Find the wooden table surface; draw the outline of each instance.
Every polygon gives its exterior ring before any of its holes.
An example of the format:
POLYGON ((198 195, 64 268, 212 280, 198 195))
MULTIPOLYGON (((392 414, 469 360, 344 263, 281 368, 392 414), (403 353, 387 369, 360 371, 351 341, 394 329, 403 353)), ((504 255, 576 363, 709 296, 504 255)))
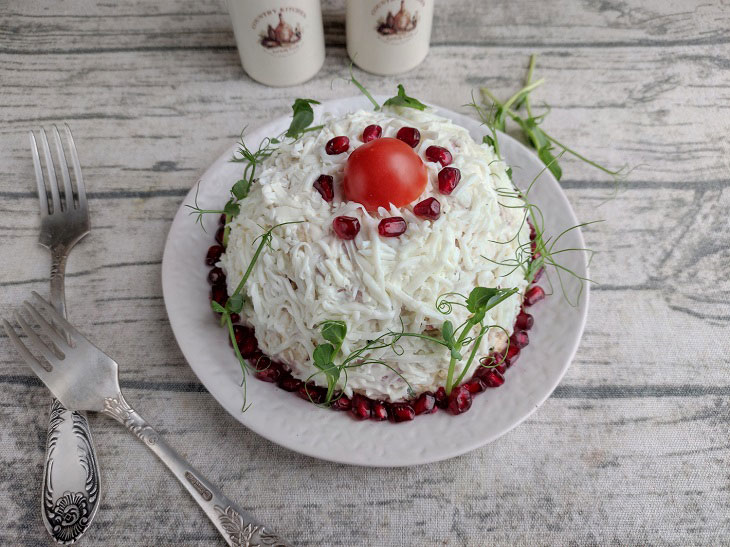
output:
MULTIPOLYGON (((49 257, 36 243, 39 222, 27 130, 64 121, 73 128, 91 200, 93 232, 71 255, 66 289, 70 317, 122 364, 121 380, 128 397, 178 448, 234 498, 302 546, 441 545, 730 544, 730 335, 730 222, 730 33, 730 5, 727 0, 439 0, 430 55, 419 68, 396 78, 355 73, 373 93, 389 93, 399 81, 416 97, 457 110, 484 83, 504 97, 521 85, 529 53, 539 53, 538 74, 548 80, 535 99, 553 106, 546 127, 559 138, 606 164, 635 166, 623 191, 607 202, 614 183, 599 171, 566 159, 562 184, 581 221, 606 219, 584 232, 589 246, 598 251, 591 272, 596 279, 585 336, 568 375, 542 408, 517 429, 488 446, 451 461, 414 468, 378 470, 340 466, 303 457, 260 439, 223 411, 194 376, 172 338, 161 294, 160 263, 167 230, 183 195, 247 124, 254 126, 287 112, 294 96, 326 99, 357 94, 341 77, 347 73, 343 0, 324 2, 328 59, 316 78, 294 89, 272 89, 253 82, 242 72, 225 6, 221 0, 40 1, 0 0, 0 286, 0 303, 5 316, 33 289, 46 294, 49 257)), ((217 533, 162 465, 115 423, 102 416, 90 416, 102 470, 103 496, 99 513, 83 545, 219 545, 217 533)), ((40 519, 40 486, 49 396, 2 338, 0 378, 0 544, 46 545, 49 541, 40 519)))

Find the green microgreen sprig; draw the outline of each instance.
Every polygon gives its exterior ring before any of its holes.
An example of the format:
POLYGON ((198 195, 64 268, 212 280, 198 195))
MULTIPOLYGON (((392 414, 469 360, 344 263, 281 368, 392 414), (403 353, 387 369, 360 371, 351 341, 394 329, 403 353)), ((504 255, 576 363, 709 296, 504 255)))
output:
POLYGON ((199 207, 198 198, 200 186, 200 182, 199 181, 196 187, 196 192, 193 205, 186 204, 185 207, 191 209, 190 215, 196 214, 196 223, 199 223, 204 232, 206 231, 202 220, 204 214, 233 214, 237 214, 238 210, 237 204, 227 203, 224 209, 203 209, 199 207))
MULTIPOLYGON (((415 98, 411 97, 406 94, 404 86, 398 83, 397 90, 397 94, 384 102, 382 106, 401 107, 411 108, 422 111, 427 109, 427 105, 415 98)), ((354 85, 373 105, 376 112, 382 108, 368 90, 354 76, 351 62, 350 69, 350 77, 348 81, 354 85)))
POLYGON ((311 105, 315 104, 319 106, 320 102, 312 99, 303 99, 297 98, 292 106, 293 114, 290 126, 285 133, 285 137, 295 140, 305 133, 322 129, 324 125, 314 126, 310 126, 314 118, 313 110, 311 105))
MULTIPOLYGON (((486 312, 518 292, 518 288, 505 289, 481 287, 475 287, 465 301, 466 308, 472 315, 461 325, 455 328, 449 320, 444 321, 442 329, 442 336, 451 354, 445 389, 447 396, 451 393, 452 389, 460 384, 471 365, 479 349, 482 340, 492 326, 484 324, 486 312), (457 362, 463 359, 461 351, 470 344, 472 345, 471 352, 458 377, 454 379, 457 362), (477 327, 476 336, 471 333, 477 327)), ((436 304, 438 310, 442 313, 449 313, 454 303, 441 297, 436 304)))
MULTIPOLYGON (((546 165, 523 192, 512 187, 497 189, 497 196, 522 202, 514 206, 499 202, 500 207, 519 209, 524 210, 521 222, 514 236, 506 241, 489 240, 493 244, 509 244, 516 241, 517 245, 514 257, 501 261, 496 261, 482 255, 485 260, 509 269, 501 277, 510 276, 516 269, 521 269, 526 280, 530 283, 544 266, 552 266, 557 275, 563 296, 571 306, 577 307, 586 283, 597 283, 579 274, 558 261, 564 253, 577 252, 586 254, 589 266, 596 252, 587 248, 558 248, 561 239, 573 230, 601 222, 602 220, 581 223, 563 230, 557 237, 551 237, 546 234, 544 215, 540 207, 530 201, 529 194, 544 171, 550 168, 546 165), (522 235, 524 225, 531 221, 535 236, 533 240, 523 241, 522 235), (578 281, 578 290, 573 299, 564 279, 566 275, 578 281)), ((546 276, 552 288, 552 281, 549 272, 546 268, 546 276)), ((554 161, 561 157, 561 153, 554 161)))
POLYGON ((469 106, 476 107, 479 116, 488 126, 500 131, 506 131, 506 119, 511 119, 517 124, 531 145, 537 152, 539 158, 559 181, 562 176, 562 170, 557 160, 555 152, 556 148, 613 177, 617 182, 628 174, 627 166, 614 170, 588 158, 559 141, 540 127, 550 109, 539 115, 533 115, 530 95, 535 89, 544 83, 544 79, 532 80, 536 62, 536 56, 531 54, 525 85, 506 101, 502 102, 486 87, 481 88, 483 103, 489 109, 486 110, 473 101, 469 106), (520 112, 524 105, 526 116, 520 112))
POLYGON ((397 89, 397 95, 386 100, 383 104, 383 106, 403 107, 412 108, 421 111, 425 110, 427 106, 418 100, 407 95, 402 84, 398 84, 397 89))
POLYGON ((375 112, 381 108, 378 102, 374 98, 370 92, 355 78, 353 71, 353 63, 351 63, 349 69, 350 77, 349 82, 356 86, 359 91, 373 104, 375 112))
POLYGON ((185 206, 191 209, 191 214, 197 215, 196 222, 203 226, 202 218, 204 214, 225 214, 223 245, 227 245, 230 228, 229 224, 232 218, 238 215, 240 211, 239 201, 246 198, 256 177, 256 171, 259 166, 276 151, 285 137, 295 141, 308 132, 320 130, 323 125, 311 126, 314 119, 314 114, 311 104, 321 104, 317 100, 296 98, 292 106, 292 119, 288 129, 275 137, 265 137, 259 144, 256 150, 250 149, 245 142, 243 135, 246 127, 242 132, 238 143, 238 147, 231 160, 232 162, 246 164, 241 178, 232 187, 230 191, 230 198, 222 209, 203 209, 199 207, 197 202, 199 187, 196 191, 195 204, 185 206))
POLYGON ((361 347, 353 351, 341 360, 340 364, 335 364, 335 359, 340 351, 347 334, 347 327, 345 321, 333 320, 326 320, 320 326, 321 337, 328 342, 315 346, 312 357, 314 365, 320 370, 308 378, 307 383, 319 373, 325 374, 328 386, 325 400, 322 404, 326 406, 334 402, 340 395, 336 397, 335 389, 341 377, 345 379, 344 384, 347 384, 347 373, 349 369, 371 364, 376 364, 384 366, 396 374, 407 384, 409 393, 413 394, 413 389, 402 374, 382 360, 368 357, 374 351, 390 347, 397 354, 402 354, 397 345, 398 340, 403 336, 407 336, 409 333, 389 331, 372 340, 368 341, 361 347))
POLYGON ((242 411, 245 411, 251 406, 247 404, 246 387, 246 378, 249 367, 247 362, 240 353, 235 337, 231 315, 241 313, 244 303, 244 297, 242 293, 243 288, 246 282, 249 278, 261 254, 265 248, 271 248, 271 241, 273 237, 273 231, 278 228, 286 225, 303 223, 305 221, 293 221, 278 224, 265 231, 256 238, 253 243, 259 242, 257 247, 238 285, 223 306, 215 301, 211 301, 211 308, 216 312, 221 314, 221 325, 226 327, 237 358, 241 367, 242 373, 243 402, 242 411))
POLYGON ((327 342, 315 346, 312 357, 313 363, 319 370, 310 376, 307 381, 321 373, 325 375, 328 387, 324 405, 330 405, 335 399, 335 389, 341 377, 345 375, 345 386, 347 370, 369 364, 376 364, 384 366, 393 372, 407 384, 409 395, 414 396, 412 387, 403 375, 383 360, 369 357, 372 352, 389 348, 397 355, 402 355, 403 349, 397 344, 402 337, 414 337, 444 346, 450 352, 450 358, 445 389, 447 395, 451 393, 452 389, 463 381, 465 375, 471 366, 479 350, 483 338, 493 326, 505 330, 498 326, 483 324, 487 311, 518 292, 517 288, 508 289, 475 287, 467 297, 458 293, 445 293, 436 300, 436 309, 445 316, 451 313, 455 304, 464 307, 472 314, 456 328, 450 320, 444 320, 439 337, 424 334, 401 331, 389 331, 370 341, 346 356, 336 365, 336 360, 347 334, 347 327, 345 321, 335 320, 327 320, 320 326, 322 338, 327 342), (456 377, 456 364, 464 359, 462 351, 471 345, 471 350, 461 372, 456 377), (452 296, 460 296, 463 302, 448 299, 452 296))

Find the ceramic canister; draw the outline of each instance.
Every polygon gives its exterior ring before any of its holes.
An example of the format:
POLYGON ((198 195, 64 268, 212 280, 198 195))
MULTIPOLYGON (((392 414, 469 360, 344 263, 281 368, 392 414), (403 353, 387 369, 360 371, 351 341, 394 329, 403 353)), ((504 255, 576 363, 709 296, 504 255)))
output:
POLYGON ((262 83, 272 86, 287 86, 302 83, 315 75, 323 64, 325 55, 324 40, 320 0, 227 0, 239 53, 243 67, 250 77, 262 83))
POLYGON ((361 68, 369 72, 384 75, 401 73, 412 69, 422 62, 428 53, 430 40, 434 6, 434 0, 347 0, 346 32, 347 36, 347 51, 352 61, 361 68))

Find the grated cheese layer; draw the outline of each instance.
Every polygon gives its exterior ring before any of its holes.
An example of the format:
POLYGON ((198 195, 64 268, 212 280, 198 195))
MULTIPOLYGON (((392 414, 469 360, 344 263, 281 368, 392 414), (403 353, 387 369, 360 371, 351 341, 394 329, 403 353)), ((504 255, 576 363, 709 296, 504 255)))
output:
MULTIPOLYGON (((510 335, 527 284, 521 270, 494 264, 515 258, 518 230, 521 243, 529 240, 529 228, 523 221, 524 209, 504 207, 522 205, 520 200, 498 196, 496 188, 513 190, 504 162, 497 159, 490 145, 476 143, 465 129, 432 112, 401 108, 377 112, 358 111, 340 118, 325 116, 322 131, 308 133, 294 143, 285 143, 258 168, 258 176, 247 198, 240 202, 240 214, 232 220, 228 246, 220 265, 226 270, 229 293, 238 285, 252 258, 261 232, 278 223, 303 220, 307 222, 275 229, 271 248, 263 251, 243 291, 245 296, 244 320, 255 329, 260 348, 273 359, 286 363, 294 376, 326 387, 326 378, 311 362, 314 346, 322 342, 317 325, 328 319, 344 320, 349 330, 338 360, 388 330, 399 331, 418 332, 441 327, 445 318, 460 326, 470 313, 459 305, 446 317, 435 307, 437 296, 454 291, 466 295, 476 286, 518 288, 520 292, 488 312, 484 324, 499 325, 510 335), (361 144, 362 129, 371 124, 381 125, 384 137, 393 137, 402 126, 416 127, 422 135, 416 150, 428 168, 429 184, 421 197, 409 206, 368 213, 359 203, 342 200, 343 171, 349 152, 361 144), (461 170, 461 182, 450 196, 438 193, 437 175, 441 165, 426 161, 424 153, 428 145, 444 146, 453 154, 453 166, 461 170), (362 228, 354 241, 341 241, 332 230, 332 220, 339 215, 358 217, 362 228), (380 238, 377 229, 380 219, 391 216, 404 216, 408 226, 404 234, 396 238, 380 238), (432 196, 441 202, 442 214, 437 221, 419 219, 412 212, 413 204, 432 196), (335 200, 328 204, 312 186, 321 173, 335 177, 335 200), (350 137, 350 151, 333 157, 325 153, 325 143, 339 134, 350 137)), ((403 337, 398 355, 388 347, 369 356, 386 362, 403 376, 418 394, 445 384, 449 361, 447 348, 421 339, 403 337)), ((370 364, 348 370, 346 382, 343 374, 339 387, 350 397, 355 391, 376 399, 395 401, 409 397, 406 382, 382 364, 370 364)), ((508 334, 494 327, 481 343, 480 356, 504 347, 508 334)))

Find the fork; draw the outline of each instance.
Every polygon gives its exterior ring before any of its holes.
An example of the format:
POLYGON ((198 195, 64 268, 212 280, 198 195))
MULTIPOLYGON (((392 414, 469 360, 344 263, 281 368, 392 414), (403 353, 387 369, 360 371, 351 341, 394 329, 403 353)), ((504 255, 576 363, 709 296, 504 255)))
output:
POLYGON ((118 380, 118 364, 88 340, 56 311, 52 305, 33 292, 38 308, 28 301, 24 302, 25 310, 47 342, 42 339, 18 311, 14 317, 27 338, 27 345, 23 343, 7 319, 2 322, 10 340, 32 370, 67 408, 100 412, 115 419, 123 425, 157 455, 188 491, 210 519, 229 545, 240 547, 254 547, 259 545, 286 547, 287 543, 236 506, 216 487, 171 448, 158 432, 145 421, 127 402, 121 392, 118 380), (42 356, 43 361, 36 359, 29 347, 42 356))
MULTIPOLYGON (((100 498, 100 476, 92 438, 87 419, 83 414, 69 411, 55 398, 51 404, 44 470, 42 505, 42 517, 46 528, 56 543, 69 544, 79 539, 89 527, 98 509, 100 498)), ((62 186, 58 182, 53 158, 45 130, 40 129, 40 142, 46 168, 45 178, 41 165, 37 142, 34 133, 30 132, 30 142, 40 204, 41 226, 39 243, 50 250, 52 259, 50 282, 51 301, 60 314, 66 316, 64 281, 66 261, 73 246, 90 232, 90 224, 86 193, 76 149, 70 129, 66 124, 64 131, 76 182, 76 195, 73 188, 62 141, 56 126, 52 128, 62 186), (49 199, 46 185, 50 191, 49 199)))

